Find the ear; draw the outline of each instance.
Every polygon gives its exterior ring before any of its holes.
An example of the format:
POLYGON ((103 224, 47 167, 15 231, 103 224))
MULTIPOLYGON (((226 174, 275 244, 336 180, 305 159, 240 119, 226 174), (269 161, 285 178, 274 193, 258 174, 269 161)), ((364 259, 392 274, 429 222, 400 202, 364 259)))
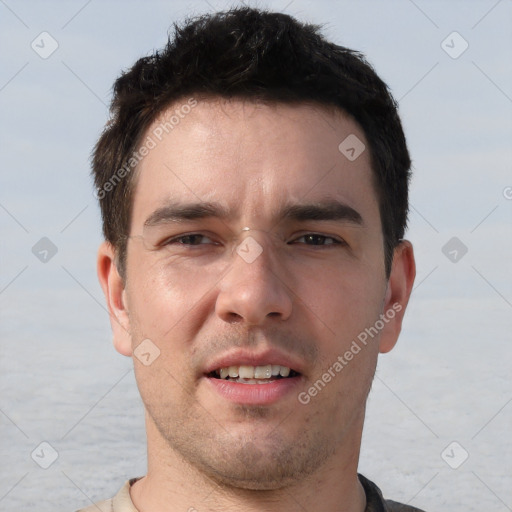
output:
POLYGON ((404 315, 412 289, 416 273, 414 256, 412 244, 408 241, 404 240, 395 248, 391 271, 384 300, 383 313, 388 320, 385 327, 382 331, 379 343, 379 352, 384 353, 389 352, 395 345, 401 330, 404 315))
POLYGON ((131 356, 132 352, 129 317, 126 305, 126 297, 125 284, 118 271, 115 261, 115 251, 111 244, 107 242, 103 242, 98 250, 97 265, 97 272, 100 283, 106 298, 113 334, 113 341, 115 349, 124 356, 131 356))

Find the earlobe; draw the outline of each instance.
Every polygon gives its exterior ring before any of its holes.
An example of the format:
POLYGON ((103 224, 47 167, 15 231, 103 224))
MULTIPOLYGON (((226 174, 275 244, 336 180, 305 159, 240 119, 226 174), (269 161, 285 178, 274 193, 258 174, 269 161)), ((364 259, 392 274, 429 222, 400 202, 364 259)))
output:
POLYGON ((385 295, 383 311, 388 321, 381 334, 379 345, 379 352, 384 353, 389 352, 395 345, 399 336, 405 311, 408 303, 415 277, 415 265, 414 254, 412 244, 408 241, 404 240, 395 248, 392 267, 385 295))
POLYGON ((130 324, 127 306, 127 296, 124 282, 118 271, 115 261, 115 251, 111 244, 107 242, 103 242, 98 250, 97 265, 97 269, 98 277, 106 299, 113 333, 113 344, 117 351, 123 355, 128 356, 132 356, 132 351, 130 331, 130 324))

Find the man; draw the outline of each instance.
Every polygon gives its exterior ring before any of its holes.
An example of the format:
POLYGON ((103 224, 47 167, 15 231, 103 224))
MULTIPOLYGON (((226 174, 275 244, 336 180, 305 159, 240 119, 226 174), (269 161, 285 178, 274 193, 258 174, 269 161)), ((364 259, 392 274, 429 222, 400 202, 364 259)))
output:
POLYGON ((244 8, 192 20, 177 30, 165 49, 139 61, 115 82, 111 119, 95 148, 93 170, 102 213, 105 239, 98 256, 98 274, 111 314, 115 348, 123 355, 133 356, 136 378, 145 408, 148 449, 148 475, 128 481, 115 498, 84 509, 88 511, 147 512, 244 510, 334 512, 418 510, 385 500, 376 485, 356 473, 366 404, 379 353, 390 351, 396 343, 415 275, 412 245, 403 239, 407 216, 410 161, 395 103, 384 84, 360 54, 326 41, 314 26, 302 24, 286 15, 244 8))

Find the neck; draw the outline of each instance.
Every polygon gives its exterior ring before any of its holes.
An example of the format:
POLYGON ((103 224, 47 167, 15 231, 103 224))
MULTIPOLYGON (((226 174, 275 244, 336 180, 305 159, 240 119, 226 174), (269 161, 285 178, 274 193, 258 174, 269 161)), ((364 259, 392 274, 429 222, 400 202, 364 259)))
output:
POLYGON ((363 420, 345 436, 343 442, 316 472, 301 480, 278 489, 268 490, 253 490, 243 489, 218 481, 194 467, 173 450, 162 437, 151 420, 146 418, 148 441, 148 475, 137 482, 131 488, 132 501, 139 512, 162 512, 187 511, 212 512, 229 508, 244 512, 264 510, 270 512, 294 512, 299 508, 306 510, 322 510, 326 512, 363 512, 366 505, 365 493, 357 477, 357 469, 363 420))

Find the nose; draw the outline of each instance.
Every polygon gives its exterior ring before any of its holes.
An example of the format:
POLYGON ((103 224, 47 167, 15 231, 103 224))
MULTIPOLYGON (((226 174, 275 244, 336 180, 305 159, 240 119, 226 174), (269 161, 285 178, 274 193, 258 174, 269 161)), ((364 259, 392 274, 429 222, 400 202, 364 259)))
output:
POLYGON ((230 323, 245 323, 250 326, 261 325, 271 318, 285 320, 290 317, 292 310, 292 293, 284 281, 285 277, 282 262, 279 262, 274 250, 271 245, 264 237, 253 234, 243 238, 236 249, 231 267, 219 284, 220 290, 217 297, 215 309, 218 316, 223 320, 230 323))

